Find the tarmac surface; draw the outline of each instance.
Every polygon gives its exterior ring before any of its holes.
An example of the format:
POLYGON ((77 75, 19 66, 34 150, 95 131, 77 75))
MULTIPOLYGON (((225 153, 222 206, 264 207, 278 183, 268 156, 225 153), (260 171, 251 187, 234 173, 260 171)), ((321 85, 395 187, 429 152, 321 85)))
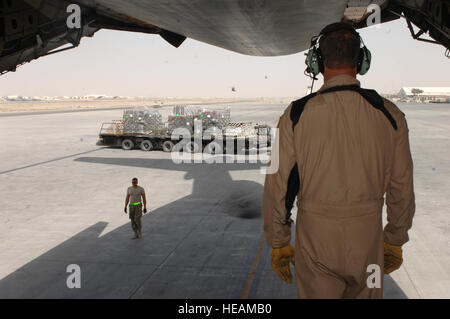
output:
MULTIPOLYGON (((94 110, 87 112, 47 113, 0 117, 0 293, 0 298, 297 298, 296 284, 286 284, 271 270, 270 249, 264 243, 262 234, 261 201, 264 178, 260 171, 262 163, 208 164, 174 164, 169 154, 161 152, 126 151, 95 146, 101 123, 121 118, 121 110, 94 110), (133 241, 129 219, 123 212, 125 193, 132 177, 138 177, 147 194, 150 212, 143 217, 143 239, 133 241), (72 264, 79 265, 81 270, 81 289, 69 289, 66 283, 68 276, 67 267, 72 264)), ((448 164, 450 152, 450 104, 398 104, 408 118, 415 171, 415 183, 417 210, 409 241, 404 247, 404 266, 385 278, 384 298, 450 298, 450 225, 449 210, 450 168, 448 164)), ((274 125, 287 105, 251 103, 231 104, 232 120, 262 122, 274 125)))

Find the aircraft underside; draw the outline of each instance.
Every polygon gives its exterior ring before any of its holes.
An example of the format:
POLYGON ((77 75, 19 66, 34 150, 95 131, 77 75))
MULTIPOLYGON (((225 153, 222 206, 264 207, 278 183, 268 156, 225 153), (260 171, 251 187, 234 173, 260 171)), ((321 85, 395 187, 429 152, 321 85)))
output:
MULTIPOLYGON (((177 48, 187 37, 243 54, 258 56, 276 56, 297 53, 308 48, 311 37, 319 32, 321 28, 327 24, 342 20, 352 8, 366 8, 371 4, 377 4, 381 9, 381 23, 404 17, 414 38, 421 40, 423 35, 427 33, 436 42, 450 49, 450 3, 444 0, 408 0, 374 1, 366 0, 357 1, 339 0, 332 1, 314 0, 297 1, 287 0, 116 0, 83 0, 77 1, 55 0, 0 0, 0 73, 15 71, 17 67, 40 57, 76 47, 84 36, 92 37, 99 29, 106 29, 157 34, 177 48), (81 9, 81 28, 68 29, 67 22, 70 13, 67 9, 70 4, 78 4, 81 9), (414 30, 413 23, 418 31, 414 30)), ((366 20, 362 19, 352 19, 357 28, 366 27, 366 20)))

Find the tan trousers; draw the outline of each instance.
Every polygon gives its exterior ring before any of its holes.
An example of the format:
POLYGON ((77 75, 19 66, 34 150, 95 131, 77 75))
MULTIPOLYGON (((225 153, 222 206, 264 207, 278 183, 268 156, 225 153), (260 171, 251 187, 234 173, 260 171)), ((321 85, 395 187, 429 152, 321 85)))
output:
POLYGON ((138 232, 141 232, 142 226, 141 222, 142 212, 142 204, 134 206, 129 206, 129 217, 131 221, 131 225, 133 230, 135 233, 136 234, 138 234, 138 232))
POLYGON ((382 298, 383 286, 384 265, 383 236, 381 210, 360 211, 358 210, 342 212, 324 209, 320 211, 315 209, 307 211, 301 208, 297 218, 295 257, 295 273, 298 292, 300 298, 321 298, 330 299, 353 298, 366 298, 375 299, 382 298), (377 265, 380 271, 377 276, 379 289, 367 284, 374 276, 373 265, 377 265))

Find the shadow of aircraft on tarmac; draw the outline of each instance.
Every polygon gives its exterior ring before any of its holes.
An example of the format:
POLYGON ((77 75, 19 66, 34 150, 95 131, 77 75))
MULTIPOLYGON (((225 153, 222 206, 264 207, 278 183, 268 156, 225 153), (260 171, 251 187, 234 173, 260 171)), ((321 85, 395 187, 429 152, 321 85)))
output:
MULTIPOLYGON (((256 252, 263 236, 262 230, 261 207, 263 186, 257 182, 231 179, 230 171, 260 170, 261 165, 245 163, 221 164, 175 164, 169 159, 78 157, 75 161, 95 165, 102 164, 186 172, 184 178, 193 180, 192 194, 176 200, 143 216, 143 238, 139 240, 130 240, 132 232, 129 223, 101 235, 108 223, 99 222, 89 227, 23 266, 0 281, 0 298, 241 298, 245 289, 249 298, 297 298, 296 286, 285 284, 271 269, 269 247, 265 246, 259 257, 256 252), (66 282, 69 275, 65 270, 69 264, 78 264, 81 269, 81 289, 68 289, 66 282)), ((406 298, 405 294, 390 277, 385 276, 385 298, 406 298)))

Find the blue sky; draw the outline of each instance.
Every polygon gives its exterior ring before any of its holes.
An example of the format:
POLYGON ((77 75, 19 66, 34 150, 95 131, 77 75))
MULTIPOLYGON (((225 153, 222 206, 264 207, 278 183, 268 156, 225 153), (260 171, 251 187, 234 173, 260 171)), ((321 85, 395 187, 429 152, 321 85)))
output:
MULTIPOLYGON (((292 97, 303 96, 310 81, 303 73, 305 67, 303 53, 279 57, 255 57, 242 55, 193 40, 188 38, 178 50, 167 43, 160 36, 101 30, 92 38, 84 38, 78 48, 62 53, 42 58, 19 68, 16 72, 0 76, 0 95, 36 95, 40 96, 102 94, 115 95, 161 97, 292 97), (231 87, 235 87, 237 92, 232 92, 231 87)), ((450 60, 444 56, 444 47, 416 41, 411 38, 404 19, 382 24, 379 28, 373 27, 360 32, 366 44, 372 52, 373 60, 372 68, 367 75, 358 78, 364 87, 373 88, 383 93, 398 92, 402 86, 450 86, 450 60)), ((315 84, 316 89, 321 84, 321 80, 315 84)))

